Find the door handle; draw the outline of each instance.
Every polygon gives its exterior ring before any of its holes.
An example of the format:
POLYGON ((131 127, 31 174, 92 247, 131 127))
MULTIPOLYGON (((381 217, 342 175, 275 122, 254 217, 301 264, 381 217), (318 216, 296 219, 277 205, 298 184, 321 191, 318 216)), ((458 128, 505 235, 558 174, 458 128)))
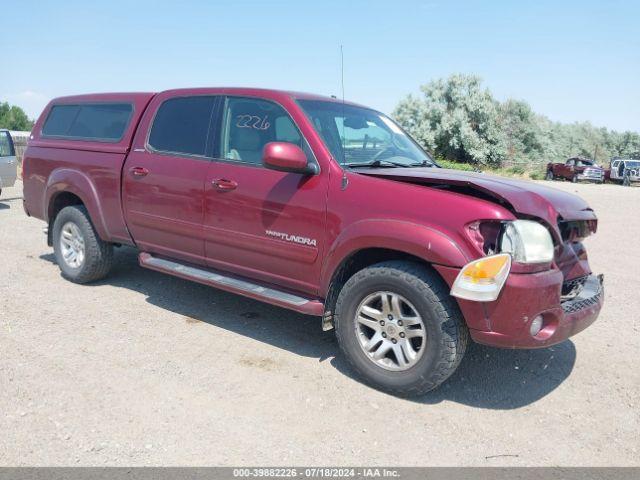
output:
POLYGON ((150 171, 146 168, 142 167, 133 167, 129 170, 133 176, 138 177, 142 177, 146 176, 149 172, 150 171))
POLYGON ((215 179, 211 181, 211 182, 214 188, 215 188, 220 191, 230 191, 236 189, 238 185, 236 181, 224 179, 215 179))

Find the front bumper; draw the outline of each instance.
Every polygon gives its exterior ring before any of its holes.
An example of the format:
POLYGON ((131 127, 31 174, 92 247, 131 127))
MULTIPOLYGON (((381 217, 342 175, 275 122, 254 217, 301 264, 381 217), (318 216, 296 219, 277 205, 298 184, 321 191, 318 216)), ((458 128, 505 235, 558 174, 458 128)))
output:
MULTIPOLYGON (((551 271, 529 274, 510 274, 497 300, 492 302, 482 303, 457 299, 474 341, 488 345, 507 348, 538 348, 550 346, 561 342, 585 329, 596 320, 602 307, 604 299, 603 277, 592 275, 586 278, 582 291, 573 299, 561 302, 561 295, 563 280, 562 273, 556 269, 551 271), (543 316, 543 327, 537 335, 532 336, 530 332, 531 324, 538 315, 543 316)), ((459 270, 441 267, 437 268, 449 284, 450 274, 459 270)))

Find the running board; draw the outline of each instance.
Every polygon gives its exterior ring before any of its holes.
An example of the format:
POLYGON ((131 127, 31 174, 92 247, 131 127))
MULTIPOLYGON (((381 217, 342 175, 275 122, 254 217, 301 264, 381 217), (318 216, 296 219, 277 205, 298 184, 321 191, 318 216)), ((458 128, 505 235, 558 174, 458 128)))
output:
POLYGON ((142 267, 165 273, 227 291, 249 297, 254 299, 300 312, 306 314, 320 316, 324 315, 324 305, 320 300, 301 297, 287 292, 264 286, 245 280, 229 276, 210 270, 191 265, 179 263, 171 260, 154 256, 143 251, 139 256, 139 262, 142 267))

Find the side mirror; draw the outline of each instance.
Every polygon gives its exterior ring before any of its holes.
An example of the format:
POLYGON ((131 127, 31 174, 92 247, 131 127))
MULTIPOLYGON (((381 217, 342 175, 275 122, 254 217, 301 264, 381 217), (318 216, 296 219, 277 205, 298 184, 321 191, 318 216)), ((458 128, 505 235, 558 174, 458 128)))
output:
POLYGON ((317 165, 308 162, 305 154, 301 148, 291 143, 283 142, 271 142, 266 144, 263 150, 263 154, 262 161, 265 168, 279 171, 309 175, 314 175, 318 173, 318 169, 317 165))

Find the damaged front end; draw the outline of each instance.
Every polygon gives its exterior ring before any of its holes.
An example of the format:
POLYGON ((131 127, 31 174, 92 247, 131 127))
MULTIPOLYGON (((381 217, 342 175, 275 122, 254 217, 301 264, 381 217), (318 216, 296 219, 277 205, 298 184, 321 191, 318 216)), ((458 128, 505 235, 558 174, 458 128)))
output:
POLYGON ((532 348, 548 346, 562 341, 590 325, 597 317, 604 300, 603 277, 592 275, 583 241, 597 231, 597 219, 592 209, 578 196, 535 183, 466 172, 457 172, 441 169, 377 169, 358 172, 466 195, 496 203, 512 212, 516 220, 479 220, 464 226, 469 243, 474 246, 478 257, 461 268, 433 265, 451 287, 451 294, 456 297, 465 318, 485 317, 485 324, 468 322, 472 337, 480 343, 511 348, 532 348))

